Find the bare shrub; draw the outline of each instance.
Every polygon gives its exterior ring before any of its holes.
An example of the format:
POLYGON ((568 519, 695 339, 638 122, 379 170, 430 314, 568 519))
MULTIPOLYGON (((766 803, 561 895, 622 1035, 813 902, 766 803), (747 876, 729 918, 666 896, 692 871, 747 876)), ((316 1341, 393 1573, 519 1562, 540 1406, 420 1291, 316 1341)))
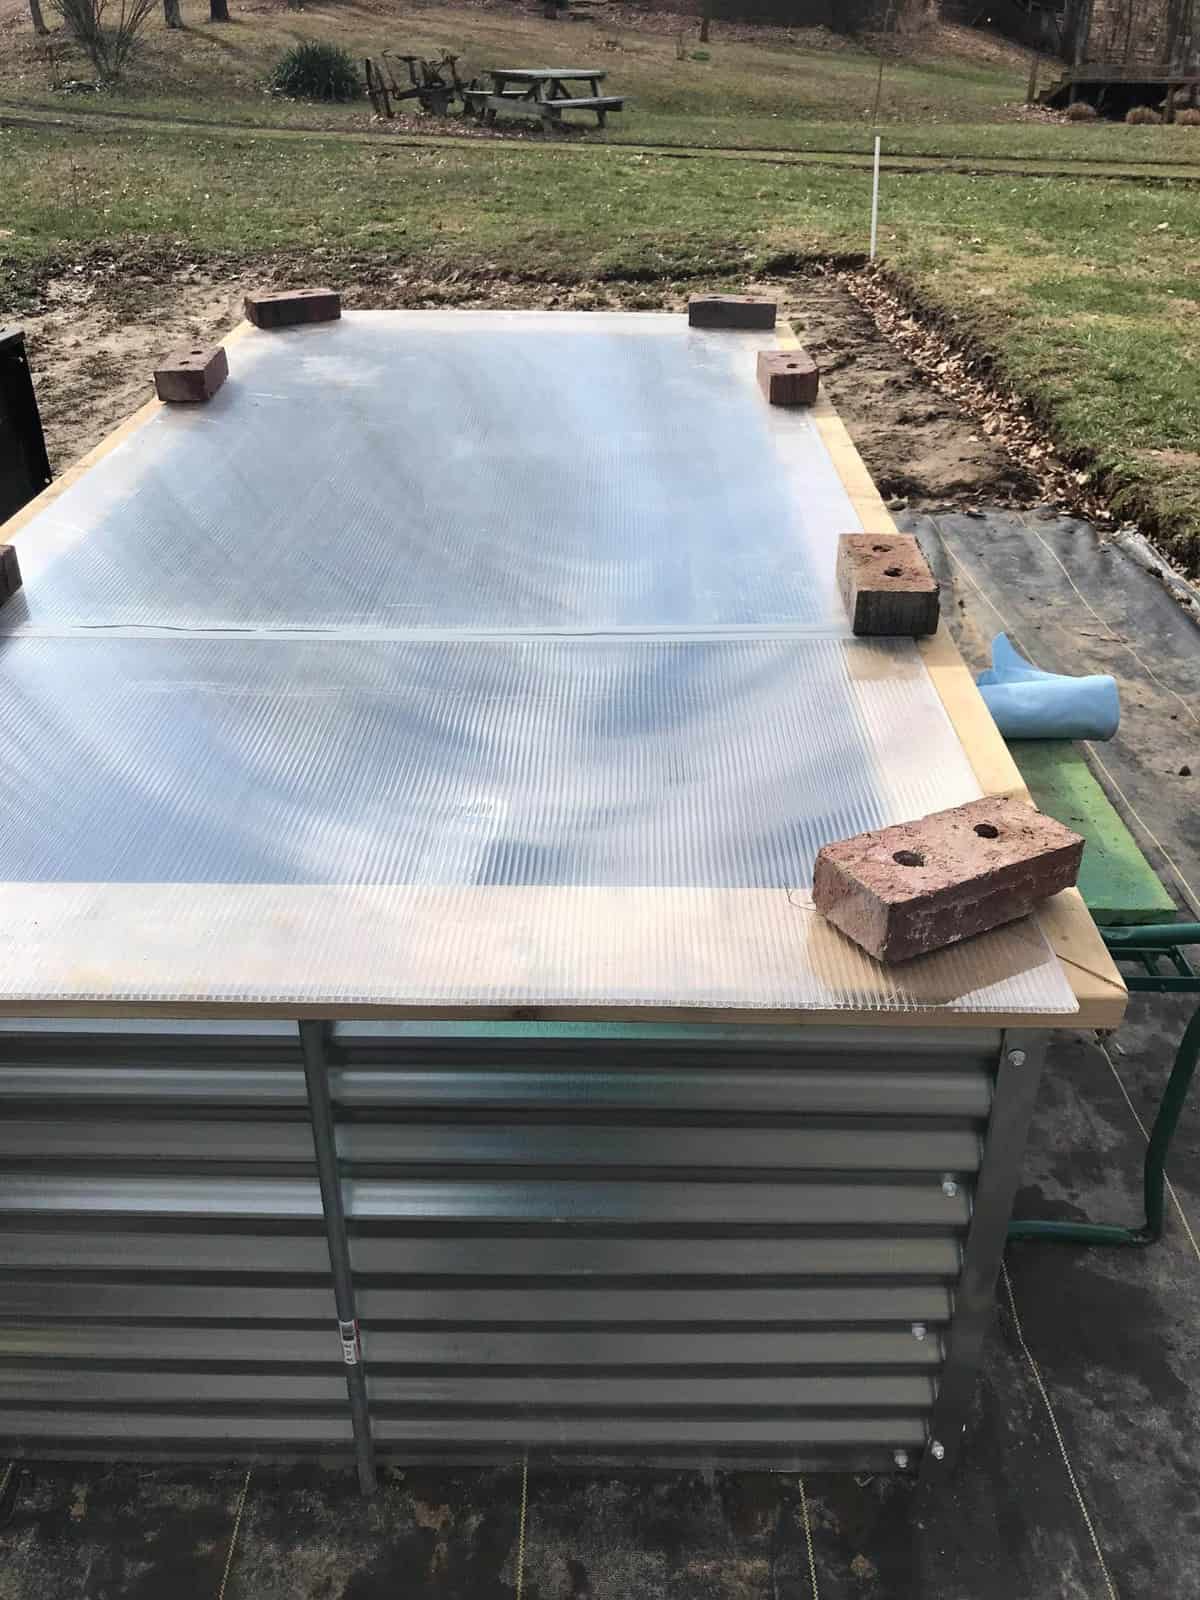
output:
POLYGON ((1069 104, 1065 114, 1069 120, 1078 122, 1096 120, 1098 115, 1096 108, 1089 102, 1078 100, 1069 104))
POLYGON ((1194 108, 1187 108, 1177 111, 1175 121, 1177 125, 1192 127, 1200 126, 1200 109, 1194 108))
POLYGON ((1128 111, 1125 118, 1126 123, 1132 125, 1161 125, 1163 121, 1162 115, 1151 107, 1147 106, 1135 106, 1128 111))
POLYGON ((111 82, 118 79, 136 46, 138 35, 156 6, 158 0, 50 0, 53 6, 90 58, 99 78, 111 82))

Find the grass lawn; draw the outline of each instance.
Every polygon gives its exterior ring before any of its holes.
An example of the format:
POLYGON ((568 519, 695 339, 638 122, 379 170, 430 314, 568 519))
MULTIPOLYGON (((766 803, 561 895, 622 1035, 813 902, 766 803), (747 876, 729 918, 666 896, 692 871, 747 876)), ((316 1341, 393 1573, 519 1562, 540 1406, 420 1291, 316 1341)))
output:
MULTIPOLYGON (((770 29, 749 43, 717 37, 707 48, 708 61, 677 60, 675 35, 652 22, 551 23, 524 5, 418 6, 400 11, 387 0, 343 0, 291 10, 276 0, 248 11, 232 0, 229 26, 209 25, 207 0, 183 0, 184 31, 167 31, 157 13, 144 32, 142 52, 120 93, 120 101, 160 110, 200 109, 215 102, 253 118, 312 120, 312 106, 294 107, 263 94, 263 83, 278 55, 299 38, 329 38, 341 43, 358 62, 387 49, 431 55, 448 48, 464 56, 460 69, 468 78, 496 65, 597 64, 607 69, 615 86, 634 100, 625 135, 643 140, 674 137, 690 142, 724 143, 726 132, 741 132, 737 142, 776 144, 797 119, 829 123, 868 119, 874 102, 878 60, 861 48, 807 49, 788 45, 781 33, 770 29)), ((1016 56, 1006 64, 951 58, 929 65, 890 63, 880 113, 887 121, 988 122, 1024 93, 1024 77, 1016 56)), ((90 78, 93 72, 77 49, 58 37, 51 62, 10 0, 0 0, 13 18, 4 29, 9 47, 0 58, 0 99, 63 103, 51 88, 56 78, 90 78)), ((370 107, 364 100, 355 107, 323 108, 328 121, 367 124, 370 107)))
MULTIPOLYGON (((735 159, 678 160, 608 147, 562 149, 542 141, 460 140, 449 147, 340 137, 337 129, 301 141, 243 132, 0 129, 0 309, 64 254, 123 241, 205 255, 304 251, 318 276, 352 279, 354 262, 384 256, 426 272, 529 276, 547 280, 644 279, 648 300, 699 279, 736 279, 866 247, 868 179, 862 171, 774 165, 735 159)), ((1195 567, 1200 556, 1200 207, 1195 186, 1059 178, 976 176, 933 171, 887 176, 880 250, 886 265, 995 352, 1001 372, 1048 417, 1062 446, 1091 452, 1172 551, 1195 567)), ((613 76, 640 96, 629 130, 642 136, 718 115, 719 105, 744 108, 746 126, 775 126, 771 104, 803 89, 812 116, 855 115, 875 65, 853 49, 826 53, 820 81, 803 52, 730 44, 745 56, 741 75, 724 67, 719 90, 695 91, 667 36, 645 44, 653 64, 631 51, 610 53, 613 76)), ((968 122, 1013 89, 1011 76, 988 64, 892 69, 894 104, 923 120, 895 128, 888 138, 941 139, 963 127, 1053 150, 1087 137, 1141 150, 1200 148, 1200 130, 1046 127, 968 122), (952 120, 938 127, 922 110, 933 79, 954 85, 939 105, 952 120)), ((262 38, 257 14, 229 28, 188 28, 178 48, 203 63, 186 95, 159 93, 155 103, 222 113, 290 113, 255 90, 254 75, 287 33, 314 33, 335 13, 270 11, 262 38)), ((449 42, 456 30, 472 28, 480 61, 531 58, 512 41, 532 19, 493 10, 455 12, 427 7, 375 34, 400 48, 449 42)), ((590 26, 540 23, 565 51, 596 35, 590 26)), ((857 121, 801 123, 827 140, 863 140, 857 121)), ((346 29, 379 25, 379 15, 351 5, 335 14, 346 29)), ((361 106, 347 115, 366 128, 361 106)))
MULTIPOLYGON (((447 48, 465 55, 460 69, 469 77, 499 65, 597 64, 608 70, 612 88, 631 97, 629 106, 598 141, 745 148, 840 151, 869 149, 879 62, 875 54, 844 41, 823 50, 788 43, 782 31, 765 29, 756 39, 730 38, 717 23, 706 61, 677 60, 675 36, 652 22, 553 23, 517 4, 470 7, 423 5, 399 12, 389 0, 348 0, 289 9, 281 0, 257 0, 252 9, 232 0, 229 26, 209 25, 207 0, 183 0, 184 30, 169 33, 156 13, 143 35, 143 48, 120 91, 99 96, 64 95, 53 83, 92 77, 86 58, 58 30, 48 50, 30 31, 23 0, 0 0, 0 103, 57 108, 90 106, 165 116, 218 117, 223 121, 370 128, 370 104, 316 106, 279 100, 263 89, 271 67, 289 45, 302 38, 334 38, 357 60, 389 50, 431 54, 447 48)), ((942 52, 927 60, 887 60, 878 119, 887 150, 895 154, 1200 163, 1200 129, 1042 124, 1018 120, 1028 72, 1020 51, 982 45, 983 56, 961 53, 962 30, 942 35, 942 52)))

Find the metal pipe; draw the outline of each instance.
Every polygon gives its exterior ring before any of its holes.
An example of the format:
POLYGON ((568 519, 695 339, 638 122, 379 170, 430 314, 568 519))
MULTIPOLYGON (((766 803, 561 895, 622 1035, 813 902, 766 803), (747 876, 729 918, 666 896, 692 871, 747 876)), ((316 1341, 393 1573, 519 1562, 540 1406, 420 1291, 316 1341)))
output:
MULTIPOLYGON (((1091 1246, 1144 1246, 1157 1242, 1162 1236, 1165 1216, 1165 1162, 1200 1059, 1200 1009, 1185 1028, 1149 1137, 1143 1168, 1144 1223, 1137 1227, 1056 1220, 1018 1219, 1009 1223, 1009 1240, 1047 1240, 1091 1246)), ((1200 992, 1200 976, 1192 971, 1180 947, 1200 944, 1200 923, 1174 923, 1101 929, 1106 946, 1120 960, 1144 958, 1149 974, 1125 975, 1130 992, 1200 992), (1178 968, 1175 976, 1157 976, 1157 961, 1165 956, 1178 968)))
POLYGON ((1165 1212, 1165 1161, 1200 1058, 1200 1009, 1186 1027, 1150 1134, 1143 1169, 1143 1184, 1145 1219, 1140 1228, 1082 1222, 1023 1219, 1009 1223, 1008 1239, 1048 1240, 1092 1246, 1144 1246, 1158 1242, 1163 1232, 1165 1212))
POLYGON ((975 1184, 971 1220, 966 1240, 954 1316, 949 1331, 941 1381, 930 1420, 929 1440, 919 1468, 918 1490, 922 1497, 945 1479, 954 1466, 965 1425, 985 1337, 994 1312, 995 1286, 1004 1249, 1012 1202, 1019 1181, 1023 1151, 1037 1093, 1046 1042, 1044 1034, 1009 1030, 1003 1037, 982 1163, 975 1184))
POLYGON ((307 1093, 335 1299, 337 1320, 352 1418, 356 1461, 360 1486, 364 1494, 374 1493, 377 1483, 363 1360, 355 1304, 353 1280, 338 1167, 326 1056, 327 1024, 320 1022, 300 1022, 299 1027, 307 1093))
POLYGON ((1101 930, 1105 944, 1112 953, 1117 955, 1144 950, 1165 951, 1174 948, 1200 944, 1200 923, 1188 922, 1171 923, 1122 927, 1107 927, 1101 930))
POLYGON ((1200 1008, 1189 1021, 1178 1047, 1174 1065, 1151 1132, 1144 1166, 1145 1242, 1156 1242, 1162 1235, 1164 1219, 1165 1160, 1200 1058, 1200 1008))

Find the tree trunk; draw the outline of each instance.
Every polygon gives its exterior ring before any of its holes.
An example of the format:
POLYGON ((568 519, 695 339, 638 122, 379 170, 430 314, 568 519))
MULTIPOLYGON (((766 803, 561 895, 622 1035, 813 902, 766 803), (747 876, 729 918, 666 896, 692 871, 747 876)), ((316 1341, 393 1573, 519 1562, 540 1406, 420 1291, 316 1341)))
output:
POLYGON ((710 24, 711 20, 710 5, 706 3, 703 10, 699 36, 700 43, 708 43, 710 39, 710 24))
POLYGON ((1078 5, 1075 22, 1073 60, 1076 65, 1085 63, 1089 58, 1093 16, 1092 7, 1092 0, 1078 0, 1078 5))
POLYGON ((1040 61, 1040 52, 1034 51, 1032 57, 1025 101, 1027 106, 1035 104, 1037 96, 1040 61))
POLYGON ((180 0, 164 0, 164 16, 165 26, 169 29, 182 29, 182 21, 180 9, 180 0))
POLYGON ((41 9, 40 0, 29 0, 29 4, 32 23, 35 33, 45 36, 48 32, 41 9))
POLYGON ((226 22, 230 20, 227 0, 210 0, 210 22, 226 22))

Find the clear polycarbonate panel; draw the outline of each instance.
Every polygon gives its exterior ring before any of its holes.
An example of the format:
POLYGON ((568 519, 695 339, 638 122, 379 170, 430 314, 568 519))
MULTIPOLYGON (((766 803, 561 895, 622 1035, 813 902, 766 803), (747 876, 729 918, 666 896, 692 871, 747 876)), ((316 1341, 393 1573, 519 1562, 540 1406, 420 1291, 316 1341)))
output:
POLYGON ((904 643, 814 639, 445 641, 438 643, 188 638, 18 638, 0 643, 6 691, 0 709, 6 775, 27 802, 0 813, 0 880, 61 882, 595 886, 773 889, 807 888, 821 843, 974 796, 975 781, 925 671, 904 643), (919 722, 928 734, 917 746, 908 731, 919 722))
POLYGON ((805 1008, 997 1005, 1012 1011, 1069 1005, 1069 990, 1032 925, 885 973, 815 917, 807 892, 821 842, 971 797, 977 787, 932 685, 910 645, 827 639, 402 641, 84 637, 7 639, 1 651, 8 692, 0 708, 8 790, 25 798, 0 816, 0 993, 10 998, 124 998, 472 1005, 518 1003, 805 1008))
POLYGON ((588 627, 842 622, 828 539, 860 524, 810 418, 766 405, 756 383, 756 352, 773 337, 693 331, 676 315, 366 311, 323 325, 237 341, 229 348, 230 379, 208 406, 162 411, 52 503, 20 540, 25 591, 0 624, 209 627, 588 627))
POLYGON ((949 1011, 1048 1014, 1076 1009, 1068 983, 1033 920, 895 969, 883 969, 829 927, 811 907, 812 861, 822 842, 975 798, 979 788, 919 654, 910 642, 854 640, 833 587, 836 534, 859 524, 813 418, 767 405, 755 383, 755 357, 770 335, 695 333, 682 317, 536 313, 360 313, 333 324, 235 340, 229 382, 209 406, 159 410, 29 521, 17 538, 26 587, 0 618, 0 1007, 169 1004, 311 1011, 586 1009, 593 1018, 650 1012, 949 1011))

